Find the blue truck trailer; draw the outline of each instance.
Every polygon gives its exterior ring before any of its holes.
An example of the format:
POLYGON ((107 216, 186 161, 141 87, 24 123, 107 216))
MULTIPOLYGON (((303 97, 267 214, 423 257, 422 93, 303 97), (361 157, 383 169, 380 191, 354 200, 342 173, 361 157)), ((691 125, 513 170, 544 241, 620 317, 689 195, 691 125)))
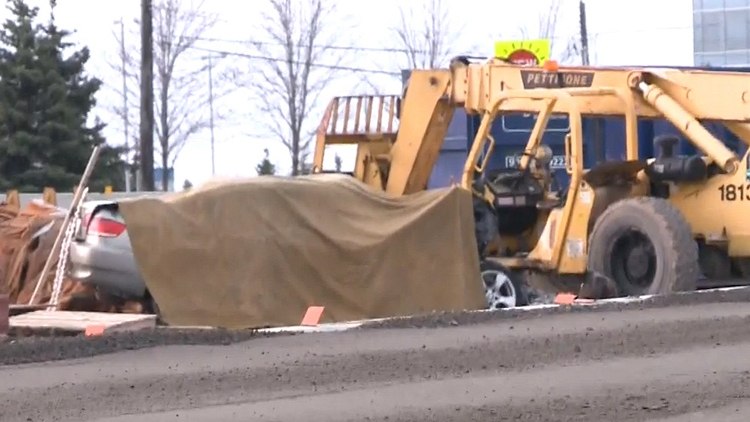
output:
MULTIPOLYGON (((452 182, 459 182, 465 161, 472 144, 481 120, 480 116, 469 116, 461 109, 457 109, 448 130, 447 136, 427 187, 432 188, 448 186, 452 182)), ((625 158, 625 134, 624 119, 616 117, 584 117, 582 122, 583 130, 583 141, 584 167, 590 168, 598 163, 608 160, 620 160, 625 158)), ((488 167, 493 169, 507 167, 515 164, 515 160, 524 149, 530 133, 535 123, 535 115, 528 113, 515 113, 502 116, 494 121, 491 133, 497 142, 488 167)), ((671 123, 662 119, 639 119, 638 125, 639 143, 639 153, 642 158, 654 157, 653 139, 660 134, 674 134, 682 137, 677 153, 685 155, 697 154, 695 147, 687 141, 671 123)), ((569 129, 569 122, 567 116, 562 115, 551 118, 544 136, 544 142, 552 148, 554 156, 551 166, 558 171, 556 177, 560 184, 567 186, 568 176, 564 169, 564 138, 569 129)), ((703 122, 707 129, 731 149, 741 154, 745 153, 745 144, 721 124, 710 122, 703 122)), ((732 68, 731 70, 750 72, 750 68, 732 68)), ((707 70, 730 70, 718 68, 699 68, 707 70)))

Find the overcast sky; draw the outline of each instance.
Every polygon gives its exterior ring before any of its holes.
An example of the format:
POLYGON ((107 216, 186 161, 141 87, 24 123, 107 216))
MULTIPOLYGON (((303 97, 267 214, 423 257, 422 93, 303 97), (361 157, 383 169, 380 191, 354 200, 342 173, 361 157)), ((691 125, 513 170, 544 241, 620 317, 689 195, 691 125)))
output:
MULTIPOLYGON (((592 63, 604 65, 693 65, 692 6, 689 0, 658 1, 650 0, 631 0, 624 2, 605 0, 587 0, 592 63)), ((131 22, 140 14, 140 0, 58 0, 57 20, 61 27, 76 30, 75 40, 90 47, 92 57, 88 70, 112 87, 122 84, 121 77, 106 64, 115 58, 118 46, 112 32, 119 29, 119 19, 131 22)), ((283 169, 288 169, 289 161, 284 149, 258 122, 265 116, 240 113, 255 107, 246 93, 237 92, 218 101, 216 107, 225 111, 234 109, 237 118, 218 124, 215 131, 216 176, 249 176, 255 174, 254 167, 262 157, 264 148, 271 149, 272 159, 283 169)), ((480 0, 446 0, 454 12, 457 25, 466 25, 457 49, 476 54, 492 54, 494 40, 519 38, 521 27, 535 28, 539 13, 549 8, 549 0, 526 0, 522 2, 507 2, 480 0), (512 3, 523 7, 509 8, 512 3)), ((342 44, 368 48, 401 47, 385 28, 396 24, 398 4, 408 0, 380 0, 376 2, 342 1, 339 6, 343 22, 356 29, 342 33, 342 44)), ((263 1, 211 0, 205 3, 204 12, 218 14, 221 23, 206 34, 206 38, 240 41, 260 37, 252 31, 263 1)), ((210 133, 206 130, 194 136, 180 154, 175 167, 175 184, 178 189, 186 178, 199 184, 211 177, 210 133)), ((122 123, 107 110, 106 104, 121 103, 122 99, 106 88, 98 97, 99 105, 96 113, 111 125, 104 133, 111 143, 123 143, 122 123)), ((577 32, 577 0, 565 0, 557 27, 556 39, 564 40, 577 32)), ((386 66, 398 67, 396 60, 383 60, 383 54, 361 52, 356 61, 347 63, 361 69, 382 69, 386 66)), ((318 105, 321 113, 330 96, 350 94, 355 85, 362 79, 361 75, 348 77, 328 89, 324 101, 318 105)), ((202 49, 247 53, 248 49, 238 42, 205 41, 199 44, 202 49)), ((395 78, 372 74, 372 79, 383 92, 400 92, 400 82, 395 78)), ((206 51, 195 51, 183 64, 197 66, 199 58, 206 51)), ((29 0, 30 4, 39 6, 45 14, 49 0, 29 0)), ((234 65, 250 59, 236 57, 231 60, 234 65)), ((0 13, 3 21, 8 17, 4 8, 0 13)), ((316 114, 312 123, 317 124, 320 116, 316 114)))

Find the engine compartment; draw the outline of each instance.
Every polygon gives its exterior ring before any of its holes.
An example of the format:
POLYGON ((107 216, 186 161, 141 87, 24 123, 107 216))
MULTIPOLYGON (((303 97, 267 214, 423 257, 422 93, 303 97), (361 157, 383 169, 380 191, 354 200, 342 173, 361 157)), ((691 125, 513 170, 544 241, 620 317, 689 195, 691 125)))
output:
POLYGON ((680 140, 677 136, 671 135, 659 135, 654 140, 654 149, 656 152, 656 156, 653 161, 646 167, 645 172, 653 184, 659 184, 667 182, 696 182, 705 180, 710 176, 709 171, 709 167, 700 155, 695 155, 683 157, 675 156, 675 149, 680 140))

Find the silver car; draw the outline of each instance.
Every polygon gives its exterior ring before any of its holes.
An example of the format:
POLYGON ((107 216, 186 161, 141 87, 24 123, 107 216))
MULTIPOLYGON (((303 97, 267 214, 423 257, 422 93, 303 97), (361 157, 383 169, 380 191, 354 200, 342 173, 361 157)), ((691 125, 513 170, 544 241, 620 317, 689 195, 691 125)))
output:
POLYGON ((100 294, 119 300, 137 300, 144 304, 147 312, 156 313, 157 309, 138 271, 124 220, 119 212, 117 202, 105 200, 85 202, 81 207, 79 227, 71 243, 69 254, 70 271, 69 276, 76 281, 95 286, 100 294))

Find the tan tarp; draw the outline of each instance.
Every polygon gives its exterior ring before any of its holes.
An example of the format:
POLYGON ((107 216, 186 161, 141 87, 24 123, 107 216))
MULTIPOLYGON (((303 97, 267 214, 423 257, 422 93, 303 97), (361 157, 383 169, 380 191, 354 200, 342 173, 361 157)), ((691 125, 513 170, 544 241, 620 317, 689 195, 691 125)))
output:
POLYGON ((297 178, 264 177, 240 180, 211 182, 202 188, 155 198, 142 198, 123 201, 121 206, 139 268, 166 321, 173 325, 217 326, 230 328, 298 325, 309 305, 325 305, 324 322, 416 314, 438 310, 478 309, 484 306, 484 294, 478 267, 471 198, 469 193, 457 188, 430 191, 395 199, 373 190, 350 177, 338 175, 317 175, 297 178))

